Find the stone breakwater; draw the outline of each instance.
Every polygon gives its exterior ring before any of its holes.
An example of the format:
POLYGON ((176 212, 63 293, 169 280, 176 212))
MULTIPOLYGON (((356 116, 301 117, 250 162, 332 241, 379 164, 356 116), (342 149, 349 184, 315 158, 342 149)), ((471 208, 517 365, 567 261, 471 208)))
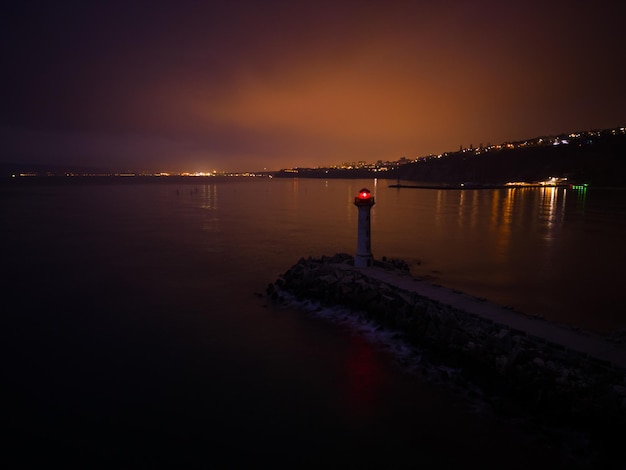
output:
MULTIPOLYGON (((358 269, 353 267, 353 258, 347 254, 301 259, 265 290, 274 302, 287 302, 289 298, 314 301, 323 306, 342 305, 387 329, 399 331, 407 342, 415 346, 432 362, 460 370, 464 379, 482 389, 496 412, 509 416, 540 417, 542 421, 570 428, 589 430, 607 440, 614 439, 608 429, 617 427, 623 429, 626 424, 626 371, 623 366, 588 354, 550 340, 464 310, 453 302, 444 302, 422 295, 419 288, 402 288, 400 282, 385 282, 373 273, 388 272, 397 278, 410 277, 407 264, 400 260, 376 261, 374 268, 358 269)), ((475 299, 486 307, 490 303, 483 299, 475 299)))

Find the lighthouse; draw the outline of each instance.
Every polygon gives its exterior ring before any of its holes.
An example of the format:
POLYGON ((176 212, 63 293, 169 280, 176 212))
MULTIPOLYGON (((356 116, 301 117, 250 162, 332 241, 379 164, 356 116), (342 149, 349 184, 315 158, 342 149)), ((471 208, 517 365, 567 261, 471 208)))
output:
POLYGON ((376 202, 367 188, 362 188, 353 203, 358 207, 358 225, 357 250, 354 262, 355 267, 367 267, 372 265, 373 261, 371 250, 370 210, 376 202))

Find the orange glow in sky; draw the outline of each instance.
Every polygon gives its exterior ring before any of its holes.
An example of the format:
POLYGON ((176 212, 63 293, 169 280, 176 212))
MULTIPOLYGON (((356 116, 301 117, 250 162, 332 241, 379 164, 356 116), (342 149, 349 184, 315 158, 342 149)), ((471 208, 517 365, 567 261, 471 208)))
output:
POLYGON ((3 21, 4 90, 10 90, 1 112, 1 161, 90 165, 125 170, 183 171, 252 170, 331 165, 349 161, 395 160, 445 152, 464 146, 503 142, 564 132, 621 126, 626 122, 626 76, 621 63, 624 34, 620 23, 624 7, 618 2, 525 2, 513 5, 494 1, 462 2, 350 1, 328 2, 184 2, 144 5, 140 2, 61 6, 28 0, 12 7, 3 21))

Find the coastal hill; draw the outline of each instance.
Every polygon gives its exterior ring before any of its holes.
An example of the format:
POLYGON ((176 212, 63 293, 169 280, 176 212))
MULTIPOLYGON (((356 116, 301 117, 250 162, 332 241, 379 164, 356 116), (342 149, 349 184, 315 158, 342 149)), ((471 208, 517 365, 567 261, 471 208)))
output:
POLYGON ((503 144, 463 148, 438 155, 430 155, 412 160, 404 158, 396 162, 379 162, 374 165, 361 164, 348 167, 283 169, 273 175, 280 177, 361 178, 373 177, 445 184, 471 183, 497 185, 509 182, 530 182, 543 181, 551 177, 567 178, 569 182, 580 184, 586 183, 596 186, 626 187, 626 127, 598 130, 548 136, 503 144))

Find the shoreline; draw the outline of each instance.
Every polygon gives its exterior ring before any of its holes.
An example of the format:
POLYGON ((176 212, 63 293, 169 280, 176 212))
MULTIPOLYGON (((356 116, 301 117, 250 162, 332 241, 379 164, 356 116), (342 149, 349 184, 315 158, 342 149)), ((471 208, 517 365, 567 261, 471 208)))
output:
POLYGON ((405 189, 413 189, 462 190, 496 189, 508 189, 541 188, 570 188, 572 185, 553 185, 531 184, 516 185, 496 184, 459 183, 455 185, 449 184, 421 185, 416 185, 398 184, 388 185, 389 188, 405 189))

